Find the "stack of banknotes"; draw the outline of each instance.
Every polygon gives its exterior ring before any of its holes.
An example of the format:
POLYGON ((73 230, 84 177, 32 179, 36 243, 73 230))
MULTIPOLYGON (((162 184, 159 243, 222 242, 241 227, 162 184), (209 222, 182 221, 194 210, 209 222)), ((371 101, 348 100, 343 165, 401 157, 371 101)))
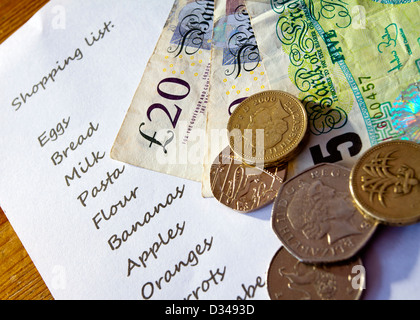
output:
POLYGON ((420 209, 416 201, 420 192, 420 169, 418 153, 420 138, 420 34, 418 28, 420 2, 412 0, 176 0, 153 53, 148 63, 111 151, 111 158, 144 168, 200 182, 203 197, 212 197, 239 212, 247 213, 273 202, 272 227, 284 246, 275 256, 268 272, 268 290, 272 299, 293 298, 360 298, 361 291, 348 286, 348 269, 362 264, 356 257, 359 250, 369 239, 379 223, 402 225, 417 222, 420 209), (294 287, 295 297, 284 297, 280 286, 294 287), (240 130, 241 151, 234 150, 235 130, 240 130), (406 217, 395 216, 395 208, 410 207, 406 217), (259 103, 262 109, 245 114, 259 103), (304 110, 299 121, 297 114, 297 110, 304 110), (414 162, 403 162, 412 158, 414 162))

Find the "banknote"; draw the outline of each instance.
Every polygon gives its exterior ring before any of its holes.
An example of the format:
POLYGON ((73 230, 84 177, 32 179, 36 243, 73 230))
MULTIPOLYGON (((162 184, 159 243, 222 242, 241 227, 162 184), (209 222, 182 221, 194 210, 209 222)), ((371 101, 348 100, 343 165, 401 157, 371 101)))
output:
POLYGON ((248 97, 260 91, 269 89, 269 84, 264 66, 261 60, 256 40, 246 8, 244 0, 215 0, 213 40, 211 54, 212 65, 210 75, 210 84, 209 100, 207 108, 207 123, 206 127, 207 145, 205 152, 204 166, 202 180, 202 195, 207 198, 212 196, 210 184, 210 169, 213 162, 222 150, 228 145, 227 124, 230 116, 237 106, 248 97))
POLYGON ((272 89, 284 90, 297 96, 304 104, 308 114, 310 135, 307 146, 301 155, 289 165, 289 172, 298 173, 310 166, 324 162, 354 165, 359 155, 371 146, 386 140, 391 140, 401 137, 401 130, 397 130, 392 119, 401 120, 396 107, 397 98, 411 85, 420 79, 420 30, 417 25, 420 14, 420 2, 409 1, 351 0, 245 0, 260 52, 272 89))
POLYGON ((208 98, 211 44, 213 25, 214 0, 176 0, 153 53, 147 65, 144 73, 111 151, 111 158, 147 169, 201 182, 203 166, 202 164, 205 139, 206 108, 208 98))

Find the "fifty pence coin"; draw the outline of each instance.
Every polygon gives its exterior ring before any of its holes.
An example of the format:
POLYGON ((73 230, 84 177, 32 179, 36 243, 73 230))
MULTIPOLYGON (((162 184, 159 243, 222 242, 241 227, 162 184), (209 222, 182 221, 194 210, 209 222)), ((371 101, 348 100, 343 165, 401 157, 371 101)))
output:
POLYGON ((216 159, 211 167, 210 176, 211 189, 215 198, 224 205, 239 212, 246 213, 256 210, 274 201, 279 189, 285 178, 287 170, 287 166, 285 166, 267 169, 249 166, 245 164, 239 159, 234 156, 229 147, 223 150, 216 159))
POLYGON ((420 221, 420 144, 413 142, 400 140, 396 140, 379 144, 366 151, 356 163, 352 170, 350 178, 350 189, 354 200, 363 213, 385 224, 397 226, 412 224, 420 221))
POLYGON ((240 103, 231 116, 228 123, 229 141, 230 147, 238 157, 248 164, 261 163, 266 167, 282 162, 287 162, 291 157, 304 139, 307 133, 308 123, 306 111, 301 102, 295 97, 285 92, 270 90, 253 95, 240 103))
POLYGON ((332 164, 320 164, 305 171, 284 183, 281 188, 273 205, 272 218, 272 227, 278 237, 286 248, 299 260, 308 263, 327 263, 340 261, 351 258, 366 244, 376 229, 378 223, 363 216, 354 206, 348 185, 349 181, 350 170, 344 167, 332 164))
POLYGON ((366 278, 365 269, 360 258, 355 258, 342 263, 323 265, 316 265, 306 264, 298 260, 294 257, 285 249, 281 248, 276 254, 272 260, 267 273, 267 289, 271 300, 359 300, 366 285, 366 278))

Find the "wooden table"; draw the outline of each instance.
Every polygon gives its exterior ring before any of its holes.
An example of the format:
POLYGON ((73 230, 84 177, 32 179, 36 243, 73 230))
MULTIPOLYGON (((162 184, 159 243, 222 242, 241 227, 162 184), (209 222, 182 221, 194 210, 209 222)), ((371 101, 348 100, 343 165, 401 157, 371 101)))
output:
MULTIPOLYGON (((0 300, 52 300, 52 296, 13 229, 6 217, 2 209, 0 207, 0 300)), ((5 40, 43 6, 49 1, 47 0, 0 0, 0 44, 5 40)))

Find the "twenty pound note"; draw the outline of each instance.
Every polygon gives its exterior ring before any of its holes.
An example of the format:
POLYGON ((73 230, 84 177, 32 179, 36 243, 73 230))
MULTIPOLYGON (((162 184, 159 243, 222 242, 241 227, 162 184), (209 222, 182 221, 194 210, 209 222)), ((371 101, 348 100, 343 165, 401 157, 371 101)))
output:
POLYGON ((176 0, 153 54, 149 61, 140 84, 136 92, 111 152, 111 158, 151 170, 195 181, 201 181, 203 154, 205 139, 205 114, 208 97, 211 41, 213 29, 214 0, 208 0, 195 1, 189 0, 176 0))
MULTIPOLYGON (((400 123, 406 121, 400 110, 408 109, 407 116, 416 119, 415 114, 418 110, 408 108, 408 101, 397 98, 410 88, 418 93, 418 88, 415 84, 420 78, 420 34, 418 28, 418 18, 420 14, 420 2, 404 1, 339 0, 329 1, 297 0, 246 0, 247 7, 272 89, 284 90, 296 95, 305 105, 309 120, 310 137, 307 148, 290 167, 296 173, 312 165, 324 162, 341 162, 350 167, 361 153, 369 147, 383 141, 403 137, 413 139, 402 132, 400 123)), ((411 120, 418 128, 418 122, 411 120)))

